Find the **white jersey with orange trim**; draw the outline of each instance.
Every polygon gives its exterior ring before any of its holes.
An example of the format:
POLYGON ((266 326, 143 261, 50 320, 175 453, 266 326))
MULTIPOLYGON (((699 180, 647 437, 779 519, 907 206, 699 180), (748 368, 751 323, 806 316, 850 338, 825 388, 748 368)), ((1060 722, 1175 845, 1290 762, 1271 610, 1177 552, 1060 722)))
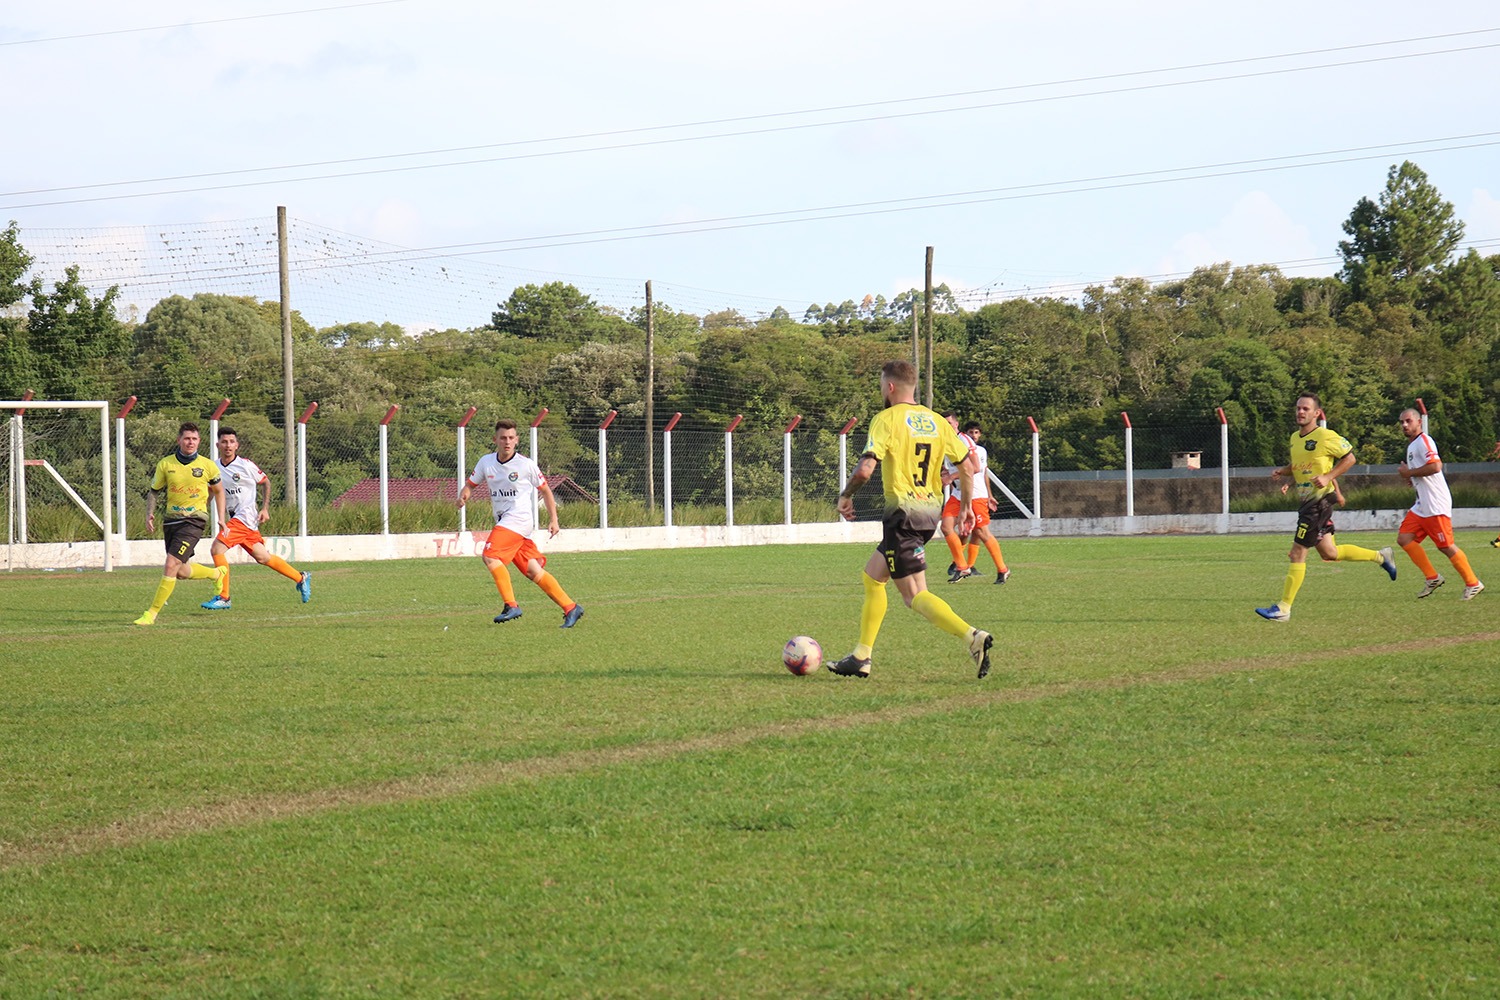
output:
POLYGON ((258 496, 258 485, 268 480, 266 475, 253 461, 238 455, 232 462, 218 462, 221 473, 221 482, 225 495, 226 510, 230 519, 239 521, 256 530, 260 527, 258 496))
POLYGON ((509 460, 502 462, 493 451, 480 458, 468 480, 472 487, 486 486, 490 495, 496 526, 509 529, 524 537, 530 537, 535 526, 538 487, 545 481, 538 466, 529 458, 516 451, 509 460))
MULTIPOLYGON (((956 435, 970 455, 974 453, 976 446, 972 439, 967 435, 960 432, 956 435)), ((958 483, 955 479, 944 487, 944 494, 945 498, 960 496, 958 483)), ((958 471, 958 465, 945 458, 942 464, 942 472, 947 475, 956 475, 958 471)), ((977 475, 975 484, 976 492, 972 495, 976 497, 981 495, 978 491, 977 475)))
POLYGON ((987 500, 990 496, 988 484, 988 452, 982 445, 976 443, 973 447, 973 453, 978 457, 979 469, 974 475, 972 497, 977 500, 987 500))
MULTIPOLYGON (((1433 475, 1411 478, 1410 482, 1416 489, 1417 499, 1410 511, 1420 517, 1451 516, 1453 507, 1451 492, 1443 473, 1439 471, 1433 475)), ((1408 469, 1417 469, 1438 458, 1438 453, 1434 443, 1428 434, 1422 433, 1408 443, 1405 461, 1408 469)))

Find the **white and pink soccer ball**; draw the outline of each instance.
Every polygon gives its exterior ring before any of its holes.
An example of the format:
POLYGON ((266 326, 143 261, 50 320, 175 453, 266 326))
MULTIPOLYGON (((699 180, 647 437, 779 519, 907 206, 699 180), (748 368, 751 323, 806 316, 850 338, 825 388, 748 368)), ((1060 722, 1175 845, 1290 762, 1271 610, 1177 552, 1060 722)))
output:
POLYGON ((823 661, 822 649, 817 641, 808 636, 800 635, 793 637, 786 642, 783 652, 783 663, 792 674, 800 676, 811 674, 819 669, 823 661))

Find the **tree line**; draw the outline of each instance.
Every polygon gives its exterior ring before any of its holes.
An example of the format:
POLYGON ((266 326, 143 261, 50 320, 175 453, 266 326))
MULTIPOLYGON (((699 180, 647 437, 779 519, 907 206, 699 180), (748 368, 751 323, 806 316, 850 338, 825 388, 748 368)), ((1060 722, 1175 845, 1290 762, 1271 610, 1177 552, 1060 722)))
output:
MULTIPOLYGON (((1405 446, 1394 417, 1419 396, 1427 403, 1439 448, 1450 461, 1483 461, 1495 451, 1495 394, 1500 382, 1500 256, 1459 251, 1465 226, 1415 163, 1392 165, 1382 192, 1358 201, 1344 222, 1340 272, 1328 277, 1288 277, 1274 266, 1217 264, 1161 284, 1128 277, 1087 288, 1079 299, 1020 298, 966 311, 945 287, 934 296, 935 400, 982 422, 1002 462, 1024 463, 1025 418, 1036 418, 1047 442, 1046 469, 1121 467, 1120 411, 1140 427, 1209 426, 1221 406, 1230 420, 1232 461, 1240 465, 1282 464, 1294 396, 1305 389, 1320 393, 1332 424, 1357 444, 1362 462, 1395 462, 1405 446)), ((523 417, 550 409, 548 466, 584 468, 594 460, 589 430, 611 408, 643 437, 646 313, 603 306, 569 283, 520 286, 475 326, 413 335, 393 323, 360 322, 316 328, 293 312, 297 402, 319 401, 319 442, 310 464, 333 487, 373 469, 374 425, 392 402, 403 406, 394 475, 444 475, 452 471, 451 426, 467 406, 523 417)), ((117 288, 91 292, 73 266, 49 289, 35 278, 15 222, 0 234, 0 398, 34 390, 40 398, 140 398, 138 413, 163 421, 205 416, 225 396, 233 398, 235 417, 277 442, 282 411, 280 310, 277 302, 211 294, 164 298, 133 324, 116 316, 117 288)), ((923 293, 916 289, 889 300, 876 296, 749 319, 732 309, 697 316, 658 302, 653 312, 656 429, 681 410, 680 432, 718 432, 738 413, 752 426, 780 429, 795 413, 806 416, 811 460, 834 461, 831 438, 849 418, 866 422, 878 406, 873 375, 885 360, 910 355, 911 317, 923 309, 923 293)), ((763 444, 747 442, 745 474, 780 465, 780 441, 767 434, 763 444)), ((1217 433, 1203 436, 1206 461, 1216 460, 1217 433)))

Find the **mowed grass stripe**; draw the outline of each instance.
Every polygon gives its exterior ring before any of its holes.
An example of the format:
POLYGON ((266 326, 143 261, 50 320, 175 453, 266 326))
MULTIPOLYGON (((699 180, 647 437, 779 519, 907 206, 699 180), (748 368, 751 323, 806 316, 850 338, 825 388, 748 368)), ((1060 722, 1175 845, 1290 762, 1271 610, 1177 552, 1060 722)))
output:
POLYGON ((1192 682, 1240 672, 1280 670, 1368 658, 1419 654, 1436 646, 1453 647, 1500 643, 1500 630, 1370 646, 1276 653, 1204 662, 1189 667, 999 689, 978 689, 969 693, 879 709, 742 727, 686 738, 599 749, 569 751, 553 755, 459 767, 439 774, 291 794, 253 796, 126 818, 97 829, 80 830, 23 843, 0 845, 0 870, 45 865, 70 856, 279 820, 307 817, 334 810, 387 805, 461 795, 513 783, 562 777, 622 765, 654 762, 696 753, 717 752, 768 739, 788 739, 810 734, 895 723, 980 708, 1146 686, 1192 682))

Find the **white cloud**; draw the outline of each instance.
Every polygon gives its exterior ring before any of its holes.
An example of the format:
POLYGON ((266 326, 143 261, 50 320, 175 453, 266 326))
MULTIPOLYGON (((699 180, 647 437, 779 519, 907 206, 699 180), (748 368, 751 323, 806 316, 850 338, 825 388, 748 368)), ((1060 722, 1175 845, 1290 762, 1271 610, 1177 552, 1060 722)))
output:
POLYGON ((1154 273, 1171 274, 1187 272, 1197 267, 1228 261, 1237 266, 1295 261, 1325 255, 1312 240, 1307 227, 1296 222, 1264 191, 1252 191, 1240 197, 1219 222, 1201 231, 1187 233, 1176 240, 1168 252, 1158 260, 1154 273))
MULTIPOLYGON (((1490 194, 1489 190, 1480 188, 1473 190, 1469 205, 1460 213, 1466 227, 1466 237, 1471 240, 1491 240, 1500 238, 1500 200, 1490 194)), ((1494 252, 1482 250, 1481 252, 1494 252)))

